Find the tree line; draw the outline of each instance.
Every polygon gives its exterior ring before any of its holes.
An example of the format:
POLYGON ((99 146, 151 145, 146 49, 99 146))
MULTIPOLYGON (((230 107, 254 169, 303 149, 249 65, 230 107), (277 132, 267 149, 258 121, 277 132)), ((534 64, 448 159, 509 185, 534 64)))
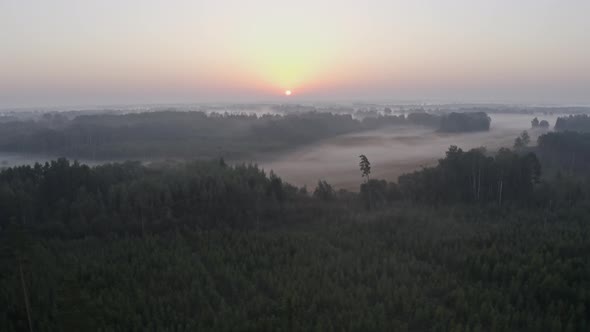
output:
POLYGON ((556 121, 554 128, 559 131, 569 131, 586 132, 590 132, 590 116, 587 114, 574 114, 576 115, 571 115, 563 117, 559 117, 556 121))
POLYGON ((443 115, 416 112, 405 115, 388 114, 357 119, 350 114, 341 114, 325 112, 300 112, 282 115, 267 114, 260 116, 245 114, 165 111, 143 113, 78 115, 72 119, 58 114, 42 116, 39 120, 0 122, 0 152, 38 153, 94 160, 156 160, 170 158, 195 159, 207 159, 223 157, 232 160, 247 159, 257 155, 285 150, 334 136, 388 126, 415 125, 428 126, 438 130, 455 132, 466 131, 488 130, 490 120, 485 113, 454 113, 443 115))
POLYGON ((147 166, 137 162, 115 163, 92 167, 62 158, 47 163, 7 168, 0 172, 0 226, 6 227, 9 223, 44 225, 49 228, 55 225, 80 231, 95 231, 130 227, 139 232, 142 228, 176 223, 191 224, 205 228, 219 224, 237 228, 281 222, 305 206, 321 206, 330 201, 353 200, 355 206, 364 208, 383 207, 393 202, 402 201, 441 205, 455 204, 536 206, 542 207, 567 201, 566 197, 573 196, 578 200, 584 199, 588 190, 582 181, 572 188, 561 188, 567 178, 588 176, 589 135, 567 132, 545 134, 540 137, 537 153, 503 148, 495 153, 488 153, 483 147, 466 151, 452 145, 435 167, 428 167, 400 176, 396 183, 370 178, 371 166, 368 157, 362 154, 360 167, 363 180, 359 193, 334 190, 331 185, 322 180, 311 192, 284 182, 273 172, 267 173, 253 164, 228 165, 223 159, 182 163, 157 163, 147 166), (547 176, 542 176, 542 168, 549 170, 547 176), (554 172, 556 166, 562 171, 554 172), (568 172, 574 168, 578 173, 568 172))

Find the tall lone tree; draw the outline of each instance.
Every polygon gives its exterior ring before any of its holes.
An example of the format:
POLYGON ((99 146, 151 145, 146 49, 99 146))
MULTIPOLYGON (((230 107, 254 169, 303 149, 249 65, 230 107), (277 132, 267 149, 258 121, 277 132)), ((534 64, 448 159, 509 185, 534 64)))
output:
MULTIPOLYGON (((365 185, 367 190, 368 196, 368 209, 371 209, 372 203, 370 181, 369 183, 370 178, 371 166, 369 161, 367 157, 363 154, 359 156, 360 160, 359 165, 362 175, 362 177, 366 178, 366 182, 365 185)), ((361 184, 361 192, 362 190, 363 184, 362 186, 361 184)))
POLYGON ((360 159, 359 166, 362 173, 362 177, 366 177, 367 181, 370 179, 371 166, 369 161, 367 157, 364 155, 360 155, 359 157, 360 159))

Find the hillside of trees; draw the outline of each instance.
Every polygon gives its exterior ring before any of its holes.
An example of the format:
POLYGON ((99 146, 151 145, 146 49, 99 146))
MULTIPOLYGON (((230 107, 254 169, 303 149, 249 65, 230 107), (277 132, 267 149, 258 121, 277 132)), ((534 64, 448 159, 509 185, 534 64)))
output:
MULTIPOLYGON (((396 183, 370 178, 371 166, 367 156, 361 156, 358 193, 334 189, 329 183, 319 180, 317 188, 299 188, 284 182, 280 177, 248 164, 229 165, 222 159, 175 164, 160 163, 149 166, 131 162, 90 167, 63 159, 44 164, 9 168, 0 172, 0 308, 0 331, 28 331, 30 323, 34 331, 129 330, 226 331, 249 330, 388 331, 584 331, 590 329, 589 258, 590 172, 547 174, 542 158, 526 151, 516 152, 504 148, 495 154, 479 149, 465 151, 452 145, 437 165, 401 176, 396 183)), ((567 140, 570 133, 550 133, 538 141, 567 140)), ((546 144, 548 151, 561 148, 546 144)))
POLYGON ((590 132, 590 116, 587 114, 578 114, 574 115, 570 115, 565 117, 559 117, 556 121, 554 128, 559 131, 569 131, 586 132, 590 132))
POLYGON ((582 174, 586 174, 590 168, 590 133, 584 133, 569 131, 563 132, 555 132, 546 134, 539 137, 538 142, 538 154, 547 168, 568 173, 582 174))
POLYGON ((461 132, 484 131, 488 131, 491 123, 491 118, 486 113, 482 112, 462 113, 453 112, 442 116, 440 122, 440 131, 445 132, 461 132))
POLYGON ((457 132, 489 129, 489 117, 483 113, 454 113, 442 116, 423 112, 404 115, 381 115, 356 119, 352 115, 316 112, 300 112, 283 115, 267 115, 260 116, 244 114, 164 111, 127 114, 104 114, 80 115, 71 119, 58 113, 46 114, 36 121, 12 121, 0 123, 0 152, 35 153, 93 160, 118 160, 207 159, 223 157, 230 160, 248 159, 258 155, 291 149, 323 139, 349 133, 391 126, 427 126, 438 130, 457 132))
POLYGON ((587 174, 590 167, 590 117, 586 114, 577 114, 557 118, 554 128, 556 131, 540 136, 538 140, 537 154, 548 171, 582 175, 587 174))
MULTIPOLYGON (((180 331, 295 330, 342 331, 449 331, 460 330, 483 331, 584 331, 588 330, 589 300, 587 294, 590 264, 588 257, 588 222, 572 212, 545 221, 542 213, 519 211, 495 214, 465 209, 396 207, 391 211, 368 217, 362 223, 341 216, 330 222, 267 231, 203 230, 185 228, 140 236, 88 236, 76 239, 59 237, 29 238, 30 246, 20 251, 24 280, 29 297, 34 330, 76 331, 95 330, 175 330, 180 331)), ((0 275, 1 303, 0 326, 3 331, 27 331, 27 321, 17 260, 4 258, 0 275)))

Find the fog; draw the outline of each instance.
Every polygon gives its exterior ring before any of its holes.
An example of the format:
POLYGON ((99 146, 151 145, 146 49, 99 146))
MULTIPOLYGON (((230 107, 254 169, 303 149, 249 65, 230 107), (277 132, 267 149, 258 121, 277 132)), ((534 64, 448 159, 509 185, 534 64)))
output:
POLYGON ((535 144, 537 137, 545 131, 538 129, 532 131, 530 121, 535 117, 547 120, 552 126, 559 115, 523 114, 490 114, 492 121, 490 131, 470 133, 438 133, 434 129, 419 127, 395 127, 334 137, 284 154, 272 160, 259 162, 264 169, 273 171, 292 184, 303 185, 314 188, 319 179, 325 180, 336 187, 351 190, 357 190, 362 180, 358 166, 359 154, 365 154, 370 160, 372 167, 372 177, 395 181, 399 175, 427 166, 434 165, 444 154, 450 145, 456 145, 461 148, 468 149, 484 146, 489 152, 504 147, 512 147, 514 139, 525 129, 531 137, 531 144, 535 144))
MULTIPOLYGON (((331 137, 301 146, 295 143, 282 146, 282 150, 267 152, 256 149, 263 145, 253 141, 243 146, 233 146, 238 151, 246 151, 250 156, 245 162, 256 162, 267 171, 272 170, 286 181, 299 186, 305 185, 313 189, 319 179, 325 180, 338 188, 357 190, 362 179, 358 168, 359 154, 366 154, 372 165, 372 177, 395 181, 399 175, 427 166, 434 165, 444 154, 450 145, 456 145, 465 150, 482 146, 493 152, 501 147, 512 147, 514 139, 524 130, 528 131, 533 145, 543 130, 531 130, 531 121, 535 116, 540 120, 547 120, 552 126, 559 115, 508 113, 493 113, 488 115, 492 118, 490 130, 483 132, 459 133, 438 133, 434 127, 423 127, 397 126, 331 137)), ((209 105, 206 113, 217 112, 261 114, 286 114, 300 111, 301 106, 275 105, 209 105)), ((48 150, 46 154, 0 152, 0 167, 4 167, 48 161, 60 156, 59 152, 48 150)), ((199 155, 206 155, 206 146, 211 147, 212 156, 218 152, 216 145, 228 142, 211 143, 198 140, 198 144, 194 146, 199 155)), ((119 159, 89 157, 75 158, 86 164, 95 165, 119 159)), ((144 150, 153 153, 141 159, 146 162, 162 160, 166 158, 156 154, 157 150, 144 150)), ((152 127, 146 126, 137 140, 150 139, 152 127)), ((225 133, 231 140, 235 140, 236 127, 228 127, 225 133)), ((347 111, 352 115, 356 114, 352 108, 330 107, 327 111, 331 112, 341 110, 347 111)), ((117 152, 120 145, 128 148, 133 145, 127 141, 112 144, 117 152)), ((164 127, 169 126, 170 119, 160 119, 158 123, 164 127)), ((272 135, 283 135, 283 132, 274 133, 265 140, 272 141, 272 135)), ((192 131, 203 133, 202 128, 198 126, 192 131)), ((298 136, 307 135, 298 128, 298 136)), ((162 140, 156 140, 149 144, 160 144, 162 140)), ((181 141, 190 141, 190 136, 181 141)), ((124 159, 136 159, 131 156, 124 159)), ((302 111, 309 111, 306 107, 302 111)), ((183 159, 180 155, 176 159, 183 159)))

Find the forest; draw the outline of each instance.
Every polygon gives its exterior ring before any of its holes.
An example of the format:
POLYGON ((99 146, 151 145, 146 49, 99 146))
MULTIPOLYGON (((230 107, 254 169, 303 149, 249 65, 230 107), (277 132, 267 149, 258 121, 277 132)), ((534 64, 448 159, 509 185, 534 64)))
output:
POLYGON ((558 118, 555 125, 555 129, 561 131, 590 132, 590 116, 587 114, 577 114, 558 118))
POLYGON ((197 159, 225 158, 229 160, 248 160, 259 155, 280 152, 324 139, 348 133, 358 132, 390 126, 426 126, 445 132, 465 132, 489 130, 490 118, 484 113, 463 113, 435 114, 422 111, 410 111, 408 115, 372 112, 368 112, 360 118, 355 118, 350 114, 310 111, 281 114, 266 114, 259 116, 255 114, 188 112, 170 110, 138 113, 78 115, 72 118, 58 113, 48 113, 36 120, 0 122, 0 152, 34 153, 92 160, 128 160, 197 159))
POLYGON ((491 118, 486 113, 482 112, 462 113, 452 112, 442 116, 440 120, 440 131, 445 132, 458 132, 481 131, 486 131, 490 129, 491 118))
POLYGON ((452 145, 436 165, 403 175, 395 182, 371 178, 370 159, 361 155, 358 192, 338 190, 322 179, 315 188, 296 187, 252 164, 232 164, 220 158, 183 163, 115 163, 92 167, 62 158, 43 164, 7 168, 0 172, 0 230, 1 242, 0 307, 0 331, 44 331, 119 330, 142 331, 249 331, 258 330, 307 331, 588 331, 590 313, 590 224, 590 174, 587 167, 571 167, 569 150, 581 165, 589 153, 586 135, 560 131, 541 135, 538 148, 489 152, 482 148, 465 151, 452 145))
POLYGON ((590 0, 423 0, 253 0, 98 0, 0 0, 0 332, 586 332, 590 332, 590 0))

